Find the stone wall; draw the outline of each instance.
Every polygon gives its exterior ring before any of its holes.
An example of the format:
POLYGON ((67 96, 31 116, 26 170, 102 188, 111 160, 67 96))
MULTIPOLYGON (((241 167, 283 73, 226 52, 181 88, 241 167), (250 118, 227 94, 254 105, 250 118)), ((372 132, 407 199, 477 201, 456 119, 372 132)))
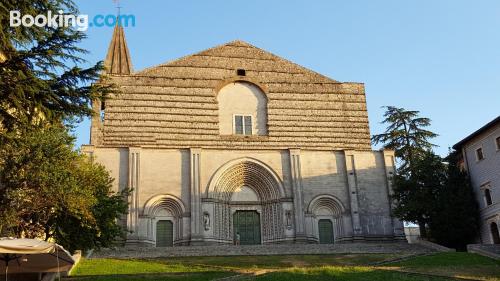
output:
POLYGON ((500 136, 500 123, 499 123, 464 144, 463 149, 468 170, 477 201, 479 205, 481 218, 480 235, 480 242, 486 244, 493 244, 493 240, 491 230, 491 223, 496 223, 499 232, 500 230, 500 150, 496 145, 496 138, 500 136), (487 205, 485 197, 485 189, 489 189, 492 201, 492 205, 487 205), (478 160, 476 154, 477 148, 482 148, 484 159, 478 160))
POLYGON ((92 119, 92 144, 110 147, 139 145, 143 147, 182 148, 194 147, 244 149, 286 149, 290 147, 297 147, 311 149, 346 149, 371 150, 364 87, 362 83, 342 83, 326 77, 278 57, 241 41, 235 41, 206 51, 127 75, 111 75, 109 82, 118 86, 118 93, 108 97, 105 104, 105 119, 102 124, 97 116, 92 119), (249 137, 220 135, 220 131, 226 124, 219 124, 219 105, 216 97, 224 86, 235 81, 246 81, 259 87, 267 95, 267 134, 249 137), (237 69, 245 69, 245 76, 237 76, 237 69))
MULTIPOLYGON (((136 239, 154 244, 154 217, 160 215, 144 210, 165 207, 168 213, 163 212, 160 216, 173 218, 176 222, 178 243, 188 243, 192 238, 194 229, 198 228, 199 241, 214 240, 214 226, 219 219, 220 214, 215 213, 213 192, 210 187, 224 171, 242 161, 254 161, 268 170, 278 186, 272 189, 282 188, 282 193, 277 194, 280 204, 271 216, 278 218, 283 234, 279 239, 285 241, 295 241, 298 235, 307 241, 316 242, 318 236, 317 223, 320 218, 330 218, 335 225, 335 239, 342 241, 356 239, 392 239, 398 235, 398 227, 402 228, 401 223, 391 217, 389 197, 390 188, 389 181, 393 154, 388 152, 293 150, 233 150, 204 149, 190 150, 186 149, 116 148, 102 148, 86 145, 83 150, 108 168, 115 179, 114 190, 130 187, 135 188, 131 197, 131 211, 127 219, 129 230, 135 233, 136 239), (212 225, 205 230, 203 225, 204 214, 209 215, 212 225), (135 166, 128 163, 135 152, 138 161, 135 166), (288 211, 293 215, 293 221, 286 225, 288 211), (162 198, 160 196, 170 196, 173 200, 162 198), (159 203, 150 203, 156 200, 165 200, 159 203), (136 177, 138 181, 134 184, 131 179, 136 177), (199 155, 194 163, 193 155, 199 155), (195 163, 199 170, 194 170, 195 163), (293 159, 299 160, 296 165, 293 159)), ((265 210, 260 203, 248 208, 265 210)), ((254 190, 261 198, 267 191, 254 190)), ((229 235, 226 239, 233 239, 229 235)))

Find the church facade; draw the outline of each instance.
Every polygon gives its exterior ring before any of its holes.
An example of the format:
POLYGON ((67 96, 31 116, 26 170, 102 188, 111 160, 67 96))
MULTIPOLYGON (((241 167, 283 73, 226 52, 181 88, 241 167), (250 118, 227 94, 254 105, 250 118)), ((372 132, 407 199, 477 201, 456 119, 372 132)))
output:
POLYGON ((114 178, 114 191, 131 188, 129 212, 124 222, 127 232, 126 244, 158 247, 184 245, 293 243, 335 243, 355 241, 405 240, 403 224, 391 215, 391 178, 394 172, 394 155, 392 151, 373 151, 371 147, 364 84, 339 82, 307 69, 242 41, 235 41, 133 73, 123 28, 116 26, 105 62, 109 83, 115 84, 118 90, 103 101, 94 101, 93 108, 102 113, 91 118, 91 144, 82 146, 82 151, 106 167, 114 178))

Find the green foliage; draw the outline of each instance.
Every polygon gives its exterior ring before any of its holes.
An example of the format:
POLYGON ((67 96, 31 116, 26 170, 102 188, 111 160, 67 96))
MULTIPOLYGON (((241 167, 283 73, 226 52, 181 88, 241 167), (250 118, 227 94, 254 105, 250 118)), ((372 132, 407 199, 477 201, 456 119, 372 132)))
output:
POLYGON ((385 118, 383 122, 388 124, 386 132, 372 137, 373 143, 383 143, 385 148, 394 149, 400 163, 397 174, 394 178, 394 193, 393 198, 395 202, 394 214, 405 221, 416 223, 420 226, 421 236, 446 246, 459 249, 465 249, 466 244, 472 242, 477 234, 478 225, 478 208, 467 175, 460 168, 458 163, 459 153, 454 151, 444 160, 432 152, 433 145, 428 140, 438 135, 423 128, 430 126, 430 119, 419 117, 417 111, 408 111, 404 109, 389 106, 384 116, 385 118), (427 228, 430 232, 428 237, 427 228))
POLYGON ((0 206, 0 234, 20 237, 53 239, 69 250, 93 248, 110 245, 122 232, 116 220, 127 211, 126 192, 115 194, 110 192, 112 180, 103 166, 92 163, 85 157, 72 150, 74 139, 63 126, 50 126, 46 127, 32 127, 28 130, 19 130, 10 134, 0 146, 0 206))
POLYGON ((462 250, 466 250, 466 245, 474 241, 479 227, 479 210, 469 180, 465 172, 460 169, 458 162, 459 153, 453 152, 446 158, 448 165, 438 156, 430 152, 426 152, 414 160, 412 173, 408 176, 400 175, 395 176, 394 198, 397 202, 394 214, 406 221, 428 226, 423 231, 429 230, 429 236, 426 232, 422 236, 445 246, 462 250))
POLYGON ((420 152, 420 157, 414 159, 412 163, 412 172, 410 175, 398 174, 394 177, 394 192, 393 199, 397 202, 394 210, 394 214, 405 221, 417 223, 420 225, 424 225, 428 224, 434 208, 440 188, 446 183, 446 170, 441 158, 430 151, 420 152))
POLYGON ((385 106, 386 110, 382 124, 389 124, 384 133, 372 136, 372 143, 377 144, 382 143, 384 148, 396 151, 395 155, 400 162, 399 170, 406 172, 406 170, 411 169, 411 163, 413 159, 419 157, 421 152, 430 150, 434 145, 428 141, 438 135, 424 128, 430 126, 431 119, 419 116, 419 111, 410 111, 403 108, 399 108, 392 106, 385 106))
POLYGON ((448 163, 447 168, 447 176, 446 183, 442 185, 438 192, 432 211, 430 218, 429 225, 431 237, 438 243, 450 247, 462 250, 466 250, 466 245, 473 242, 478 233, 479 226, 479 209, 468 176, 461 168, 459 164, 460 153, 456 151, 452 151, 445 159, 448 163))
POLYGON ((103 67, 101 61, 93 66, 86 68, 79 66, 86 62, 80 57, 87 52, 76 45, 85 38, 85 34, 72 27, 39 27, 35 26, 27 27, 11 27, 9 23, 9 11, 14 10, 30 15, 45 14, 49 11, 56 15, 60 9, 66 13, 77 14, 78 10, 71 0, 48 0, 18 1, 8 0, 0 2, 0 51, 4 58, 0 60, 0 127, 10 131, 27 124, 33 124, 40 120, 57 121, 70 117, 87 116, 91 115, 92 111, 89 105, 92 99, 101 97, 112 90, 109 86, 104 86, 100 83, 89 85, 99 78, 99 72, 103 67))
POLYGON ((419 117, 419 111, 410 111, 405 109, 392 106, 386 106, 383 123, 388 124, 385 133, 372 136, 372 143, 377 144, 382 143, 384 148, 394 150, 399 164, 397 168, 397 174, 394 178, 394 197, 396 206, 394 210, 395 215, 406 221, 414 222, 419 224, 422 237, 426 237, 426 223, 428 222, 430 209, 431 208, 429 199, 434 197, 435 188, 441 185, 443 181, 443 167, 438 156, 434 155, 431 150, 434 145, 429 141, 438 135, 424 128, 430 126, 430 118, 419 117))
POLYGON ((61 124, 66 121, 93 114, 90 104, 91 100, 103 97, 111 91, 111 86, 100 83, 90 84, 104 78, 99 76, 103 67, 101 62, 89 67, 81 67, 86 63, 82 56, 88 52, 77 46, 86 36, 74 27, 39 27, 35 25, 30 27, 11 27, 9 23, 10 11, 19 11, 22 15, 57 14, 61 10, 66 14, 78 14, 78 9, 72 0, 46 0, 18 1, 8 0, 0 2, 0 200, 0 234, 22 237, 41 237, 54 240, 69 249, 84 249, 107 246, 123 233, 116 220, 128 210, 125 200, 127 191, 118 194, 110 193, 112 180, 102 166, 90 162, 72 149, 74 139, 61 124))

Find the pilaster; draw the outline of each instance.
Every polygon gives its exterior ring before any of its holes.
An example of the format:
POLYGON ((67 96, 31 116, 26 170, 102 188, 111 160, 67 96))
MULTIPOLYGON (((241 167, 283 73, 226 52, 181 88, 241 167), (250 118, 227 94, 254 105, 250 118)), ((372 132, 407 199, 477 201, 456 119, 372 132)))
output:
POLYGON ((196 244, 201 243, 203 239, 202 218, 201 193, 200 174, 200 170, 201 152, 202 152, 201 148, 190 148, 190 195, 191 227, 191 244, 196 244))
POLYGON ((389 205, 392 221, 393 230, 393 234, 396 239, 400 239, 402 240, 406 239, 404 231, 404 226, 402 222, 397 218, 392 215, 392 210, 395 204, 394 200, 392 200, 394 192, 393 189, 393 178, 395 174, 394 151, 386 150, 382 151, 385 165, 386 178, 388 195, 389 205))
POLYGON ((295 218, 295 237, 296 241, 306 241, 305 224, 305 217, 303 203, 303 189, 301 169, 301 164, 300 149, 289 149, 290 160, 290 164, 291 178, 293 197, 294 208, 295 218))
POLYGON ((362 239, 362 230, 360 220, 359 210, 358 189, 357 179, 356 175, 355 158, 354 152, 350 151, 345 151, 345 163, 347 176, 347 180, 349 195, 350 200, 349 201, 350 205, 351 217, 353 231, 353 235, 355 240, 362 239))
POLYGON ((139 224, 139 217, 140 207, 139 203, 140 180, 140 155, 141 147, 129 147, 128 164, 129 171, 128 176, 128 187, 131 191, 129 205, 129 210, 127 222, 128 235, 127 239, 127 243, 129 244, 138 242, 139 224))

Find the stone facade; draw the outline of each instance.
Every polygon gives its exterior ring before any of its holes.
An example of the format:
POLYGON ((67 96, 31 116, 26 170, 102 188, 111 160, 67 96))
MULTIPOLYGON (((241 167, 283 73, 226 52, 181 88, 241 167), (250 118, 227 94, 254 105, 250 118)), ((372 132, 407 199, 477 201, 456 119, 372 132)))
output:
POLYGON ((500 117, 497 118, 484 126, 455 145, 454 148, 462 152, 463 162, 464 166, 468 171, 480 210, 481 221, 479 242, 486 244, 500 244, 500 145, 500 117))
MULTIPOLYGON (((173 245, 233 244, 241 234, 235 230, 235 214, 243 212, 257 212, 257 220, 252 222, 258 235, 257 244, 282 243, 320 243, 320 235, 330 235, 334 243, 359 240, 404 240, 403 224, 391 215, 391 178, 394 172, 394 155, 392 151, 371 151, 364 85, 359 83, 342 83, 323 76, 241 41, 234 41, 187 57, 133 73, 122 27, 116 26, 106 61, 110 83, 117 85, 119 92, 106 98, 104 104, 96 100, 93 105, 96 111, 102 110, 103 115, 92 118, 91 143, 81 149, 108 168, 115 180, 114 189, 132 188, 129 213, 124 223, 128 231, 127 243, 154 247, 158 238, 157 222, 171 221, 173 245), (321 219, 330 229, 318 228, 321 219)), ((244 235, 246 226, 242 223, 238 228, 244 235)))

